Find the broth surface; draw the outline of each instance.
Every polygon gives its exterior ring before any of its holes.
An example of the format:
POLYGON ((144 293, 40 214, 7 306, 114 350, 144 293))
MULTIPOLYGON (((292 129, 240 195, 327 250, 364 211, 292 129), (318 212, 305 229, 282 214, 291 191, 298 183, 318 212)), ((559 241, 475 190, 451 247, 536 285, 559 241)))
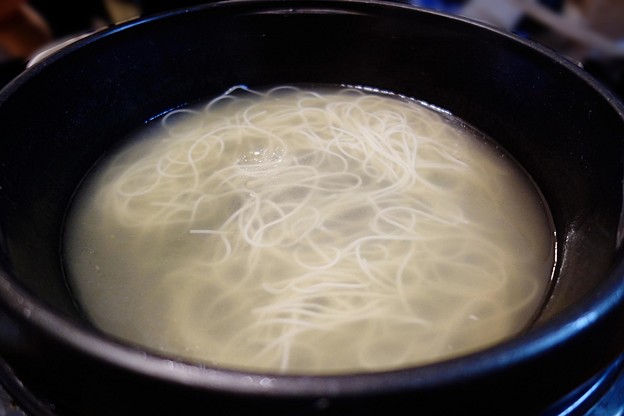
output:
POLYGON ((449 115, 414 100, 360 88, 314 88, 282 87, 255 92, 241 85, 208 102, 173 111, 149 123, 120 149, 102 160, 79 189, 68 216, 64 252, 68 279, 79 303, 93 324, 115 337, 174 357, 227 367, 286 373, 329 374, 390 369, 445 359, 487 347, 524 330, 542 305, 552 276, 554 260, 554 230, 545 203, 529 176, 502 149, 449 115))

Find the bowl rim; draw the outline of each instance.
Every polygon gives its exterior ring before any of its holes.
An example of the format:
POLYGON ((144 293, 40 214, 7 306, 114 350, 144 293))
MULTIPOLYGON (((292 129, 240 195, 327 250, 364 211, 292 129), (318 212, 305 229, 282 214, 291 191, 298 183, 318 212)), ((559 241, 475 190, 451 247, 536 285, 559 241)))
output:
MULTIPOLYGON (((624 261, 621 261, 608 277, 584 297, 544 323, 526 333, 479 351, 442 361, 405 368, 383 371, 329 375, 306 375, 260 372, 214 367, 159 355, 130 345, 94 331, 79 323, 68 320, 58 311, 38 300, 22 286, 5 269, 0 269, 0 303, 13 315, 37 328, 48 336, 104 363, 136 372, 149 377, 204 389, 279 396, 308 396, 399 391, 409 389, 456 384, 458 379, 467 381, 500 371, 501 365, 517 367, 569 341, 579 337, 606 316, 624 308, 624 261)), ((177 9, 116 24, 79 39, 41 59, 0 90, 0 105, 23 84, 55 62, 89 45, 122 32, 173 16, 212 9, 231 9, 235 12, 245 11, 251 13, 269 9, 278 12, 309 13, 371 11, 375 8, 388 8, 432 15, 490 32, 508 39, 545 57, 573 73, 605 99, 624 122, 624 106, 614 93, 565 57, 538 43, 477 20, 415 6, 383 0, 225 0, 193 7, 177 9)))

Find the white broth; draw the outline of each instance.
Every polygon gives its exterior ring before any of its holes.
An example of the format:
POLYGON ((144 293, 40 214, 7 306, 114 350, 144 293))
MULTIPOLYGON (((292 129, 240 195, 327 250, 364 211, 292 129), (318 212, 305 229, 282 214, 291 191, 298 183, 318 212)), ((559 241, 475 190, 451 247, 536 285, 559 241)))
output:
POLYGON ((286 373, 331 374, 391 369, 437 361, 484 348, 523 331, 543 304, 551 280, 555 254, 554 230, 548 209, 535 184, 508 154, 452 116, 417 101, 364 88, 320 88, 282 87, 259 91, 240 86, 208 102, 173 111, 149 123, 120 149, 102 160, 79 189, 67 221, 64 252, 68 278, 76 298, 93 324, 117 338, 178 358, 232 368, 286 373))

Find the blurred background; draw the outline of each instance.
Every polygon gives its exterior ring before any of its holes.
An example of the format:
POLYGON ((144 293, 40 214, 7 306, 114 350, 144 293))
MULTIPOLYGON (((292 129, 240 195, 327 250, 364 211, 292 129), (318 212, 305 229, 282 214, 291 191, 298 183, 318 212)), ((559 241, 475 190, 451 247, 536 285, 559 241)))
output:
MULTIPOLYGON (((551 49, 583 68, 624 100, 624 0, 394 0, 416 6, 471 18, 538 42, 551 49)), ((0 89, 23 71, 32 60, 76 38, 127 20, 163 12, 167 10, 193 6, 209 0, 0 0, 0 89)), ((624 393, 624 382, 619 382, 603 400, 588 415, 622 415, 622 397, 624 393), (604 411, 608 409, 617 408, 615 412, 604 411)), ((0 416, 26 416, 23 412, 0 386, 0 416)))
MULTIPOLYGON (((443 12, 472 18, 536 41, 554 50, 582 67, 620 96, 624 98, 624 0, 396 0, 402 2, 443 12)), ((4 85, 22 71, 32 57, 43 51, 70 39, 123 21, 172 9, 200 4, 207 0, 25 0, 0 0, 0 86, 4 85)))

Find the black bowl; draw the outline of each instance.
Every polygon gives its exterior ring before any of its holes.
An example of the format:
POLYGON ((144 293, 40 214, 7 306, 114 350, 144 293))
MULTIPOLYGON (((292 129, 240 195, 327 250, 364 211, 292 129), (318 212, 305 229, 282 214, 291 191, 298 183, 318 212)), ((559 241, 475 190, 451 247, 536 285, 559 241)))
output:
POLYGON ((366 1, 258 1, 226 2, 171 12, 115 26, 79 41, 34 65, 0 92, 0 223, 1 229, 0 312, 0 350, 3 378, 21 398, 32 393, 43 405, 38 410, 51 408, 59 414, 117 415, 126 414, 178 414, 195 411, 234 414, 374 414, 406 408, 421 414, 529 414, 540 412, 601 371, 624 350, 624 281, 621 242, 624 124, 623 108, 607 90, 566 59, 538 45, 475 22, 397 4, 366 1), (444 108, 499 142, 520 162, 538 184, 551 209, 557 233, 557 282, 544 309, 530 331, 494 347, 464 357, 402 370, 339 376, 282 376, 203 367, 150 354, 101 335, 83 319, 66 286, 61 265, 60 245, 64 212, 79 182, 99 157, 140 124, 172 108, 218 94, 236 84, 271 85, 297 83, 351 84, 375 87, 417 98, 444 108))

